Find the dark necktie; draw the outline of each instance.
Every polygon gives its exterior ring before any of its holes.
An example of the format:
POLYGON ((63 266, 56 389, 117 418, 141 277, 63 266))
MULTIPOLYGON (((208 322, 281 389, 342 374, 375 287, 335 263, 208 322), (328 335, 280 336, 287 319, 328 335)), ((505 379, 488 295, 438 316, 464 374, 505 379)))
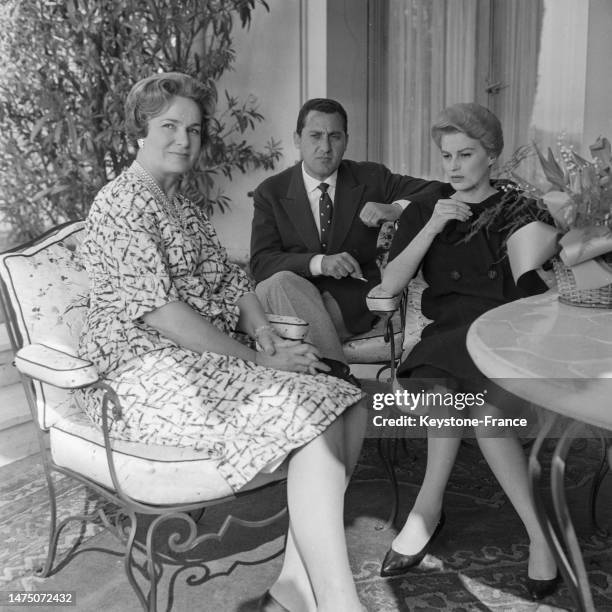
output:
POLYGON ((322 183, 317 187, 321 190, 321 195, 319 199, 319 210, 320 232, 320 240, 322 249, 326 250, 327 248, 332 218, 332 201, 327 191, 330 185, 326 183, 322 183))

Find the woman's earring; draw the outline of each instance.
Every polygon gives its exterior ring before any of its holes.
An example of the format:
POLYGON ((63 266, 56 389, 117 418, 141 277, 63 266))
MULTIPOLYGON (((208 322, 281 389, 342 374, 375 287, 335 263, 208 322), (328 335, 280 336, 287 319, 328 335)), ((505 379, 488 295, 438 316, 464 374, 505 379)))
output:
POLYGON ((139 148, 142 149, 144 145, 144 139, 140 138, 141 139, 137 139, 137 143, 139 148))

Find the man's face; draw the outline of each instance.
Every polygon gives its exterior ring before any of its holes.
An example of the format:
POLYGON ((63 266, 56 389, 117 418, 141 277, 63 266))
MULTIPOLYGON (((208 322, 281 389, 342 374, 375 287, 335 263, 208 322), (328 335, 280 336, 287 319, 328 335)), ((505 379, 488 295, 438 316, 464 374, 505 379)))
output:
POLYGON ((338 113, 325 113, 318 111, 310 111, 307 115, 301 135, 294 133, 294 145, 300 150, 306 172, 311 176, 319 180, 324 180, 337 169, 343 157, 348 141, 348 136, 344 130, 342 118, 338 113))

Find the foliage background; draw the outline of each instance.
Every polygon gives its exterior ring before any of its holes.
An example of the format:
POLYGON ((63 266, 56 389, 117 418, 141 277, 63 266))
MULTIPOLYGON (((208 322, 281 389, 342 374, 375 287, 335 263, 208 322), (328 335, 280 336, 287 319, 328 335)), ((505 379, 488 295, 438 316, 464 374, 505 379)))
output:
POLYGON ((134 143, 129 142, 123 131, 123 103, 132 85, 141 78, 160 71, 181 71, 196 77, 208 87, 218 106, 209 124, 208 144, 196 168, 183 180, 182 191, 209 212, 227 209, 230 199, 215 188, 215 176, 220 174, 231 179, 233 172, 258 168, 271 169, 280 157, 280 145, 271 138, 262 150, 255 150, 246 140, 247 133, 263 120, 253 96, 241 101, 225 91, 220 101, 215 81, 236 61, 231 35, 236 22, 248 29, 252 13, 258 6, 269 9, 264 0, 56 0, 7 0, 0 8, 0 219, 11 227, 11 242, 32 238, 55 224, 84 217, 96 192, 131 162, 135 154, 134 143))

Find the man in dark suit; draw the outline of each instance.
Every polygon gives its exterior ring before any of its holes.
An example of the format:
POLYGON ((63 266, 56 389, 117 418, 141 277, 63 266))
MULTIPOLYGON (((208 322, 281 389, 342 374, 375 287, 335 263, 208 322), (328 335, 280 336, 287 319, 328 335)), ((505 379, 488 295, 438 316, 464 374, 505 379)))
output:
POLYGON ((262 182, 254 193, 254 214, 251 239, 251 271, 258 283, 257 292, 268 311, 301 317, 310 323, 310 339, 324 356, 345 361, 340 342, 347 336, 368 331, 374 323, 374 317, 366 308, 365 297, 369 290, 380 282, 376 248, 380 224, 397 220, 412 196, 432 188, 432 182, 391 173, 386 167, 377 163, 342 160, 348 141, 346 112, 338 102, 328 99, 313 99, 306 102, 299 112, 294 142, 303 157, 300 163, 262 182))

